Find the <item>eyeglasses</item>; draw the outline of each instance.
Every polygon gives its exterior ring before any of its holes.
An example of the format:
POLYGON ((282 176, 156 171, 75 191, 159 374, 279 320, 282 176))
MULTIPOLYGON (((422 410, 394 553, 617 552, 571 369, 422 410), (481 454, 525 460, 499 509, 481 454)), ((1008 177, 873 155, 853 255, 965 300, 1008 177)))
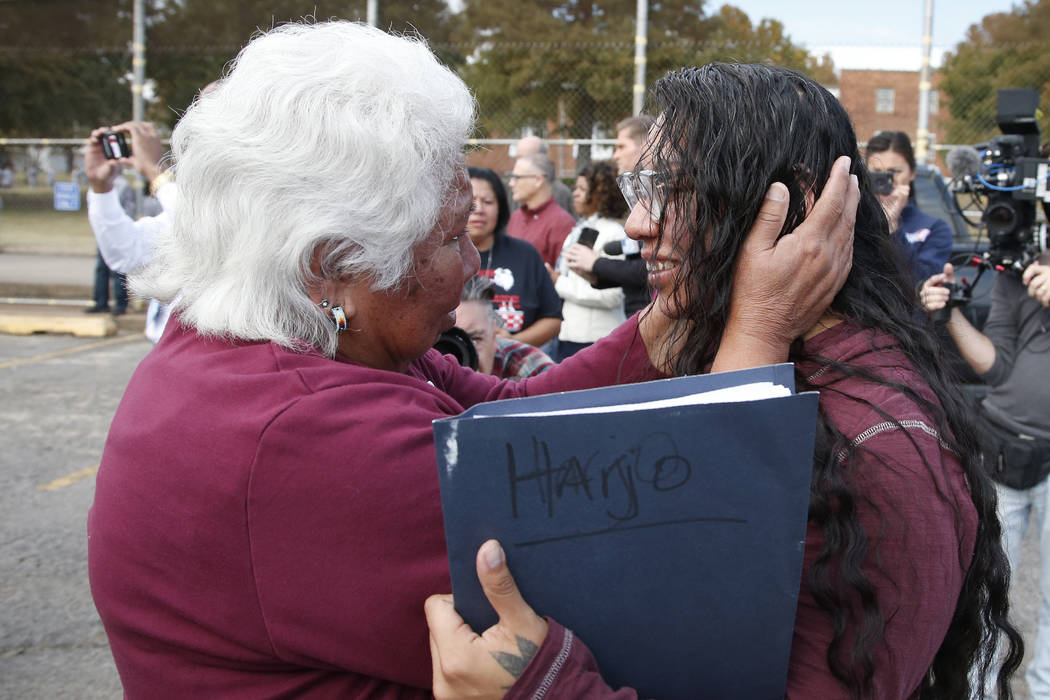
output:
POLYGON ((669 179, 666 173, 649 170, 643 170, 637 173, 625 172, 617 177, 617 183, 631 210, 641 201, 647 209, 651 219, 655 222, 659 221, 665 201, 667 184, 669 179))
POLYGON ((512 172, 506 174, 507 181, 526 178, 531 177, 545 177, 540 173, 517 174, 512 172))

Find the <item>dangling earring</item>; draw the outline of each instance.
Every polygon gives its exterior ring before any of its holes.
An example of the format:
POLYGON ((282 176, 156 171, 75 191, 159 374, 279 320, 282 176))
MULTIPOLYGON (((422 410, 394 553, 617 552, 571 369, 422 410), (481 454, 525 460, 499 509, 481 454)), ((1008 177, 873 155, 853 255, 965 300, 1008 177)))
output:
MULTIPOLYGON (((336 306, 331 308, 330 312, 335 323, 337 334, 347 329, 348 325, 347 319, 344 310, 341 306, 336 306)), ((321 300, 319 306, 324 309, 328 309, 330 305, 330 301, 326 298, 321 300)))
POLYGON ((347 322, 347 318, 342 307, 340 306, 331 307, 331 313, 335 323, 337 334, 347 329, 348 325, 347 322))

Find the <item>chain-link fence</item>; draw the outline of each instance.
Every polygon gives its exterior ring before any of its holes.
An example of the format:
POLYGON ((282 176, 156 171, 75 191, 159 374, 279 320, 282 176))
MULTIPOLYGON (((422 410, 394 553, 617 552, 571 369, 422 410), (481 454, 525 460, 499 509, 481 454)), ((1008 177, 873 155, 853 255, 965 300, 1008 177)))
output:
MULTIPOLYGON (((570 183, 583 162, 611 157, 616 124, 631 113, 634 72, 633 42, 625 41, 569 43, 501 42, 432 44, 439 56, 460 73, 478 98, 478 139, 473 143, 467 160, 503 173, 513 168, 514 142, 527 133, 547 138, 558 175, 570 183)), ((69 122, 67 136, 80 138, 22 139, 0 138, 0 249, 17 249, 26 227, 54 227, 69 232, 57 245, 90 252, 92 245, 83 205, 87 185, 80 153, 84 137, 94 125, 84 118, 69 122), (55 211, 56 203, 68 210, 80 203, 80 211, 55 211)), ((1033 87, 1039 90, 1044 105, 1050 105, 1050 48, 1030 43, 998 45, 994 48, 960 47, 933 76, 929 92, 929 129, 934 163, 946 174, 944 155, 952 146, 980 144, 999 133, 996 118, 996 95, 998 88, 1033 87)), ((826 62, 791 54, 779 61, 808 71, 835 92, 853 117, 860 142, 882 129, 902 130, 917 138, 920 94, 918 71, 842 70, 832 74, 826 62)), ((745 43, 719 45, 717 51, 689 41, 650 44, 649 83, 674 65, 697 64, 716 58, 778 62, 778 56, 759 53, 771 47, 745 43)), ((215 72, 237 47, 187 47, 181 52, 168 45, 152 64, 158 71, 172 68, 160 56, 176 57, 185 65, 200 63, 215 72)), ((148 112, 165 128, 186 105, 156 100, 148 112)), ((22 85, 10 95, 29 104, 48 99, 45 86, 22 85)), ((168 87, 167 94, 187 103, 192 92, 168 87)), ((1038 123, 1050 134, 1050 118, 1039 112, 1038 123)), ((66 56, 85 63, 83 52, 74 51, 66 56)))

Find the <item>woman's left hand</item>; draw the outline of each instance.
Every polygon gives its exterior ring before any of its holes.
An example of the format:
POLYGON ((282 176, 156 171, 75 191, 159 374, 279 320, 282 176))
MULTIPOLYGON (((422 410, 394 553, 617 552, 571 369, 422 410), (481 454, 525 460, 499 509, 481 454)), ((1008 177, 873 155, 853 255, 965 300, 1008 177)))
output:
POLYGON ((898 230, 900 223, 900 216, 903 209, 907 204, 910 192, 910 186, 907 184, 901 184, 895 186, 892 192, 888 195, 878 196, 887 219, 890 233, 894 233, 898 230))
POLYGON ((729 318, 711 371, 716 372, 786 361, 791 343, 812 327, 823 314, 846 279, 852 266, 853 233, 860 196, 857 177, 850 174, 850 159, 842 155, 836 162, 821 194, 803 222, 787 235, 779 236, 788 208, 788 191, 783 184, 773 183, 744 244, 736 265, 729 318))
POLYGON ((478 577, 486 596, 498 615, 500 621, 480 635, 476 634, 454 610, 452 595, 433 595, 425 602, 425 612, 430 632, 430 644, 433 666, 433 693, 437 700, 465 699, 500 699, 524 670, 546 637, 548 624, 524 601, 506 564, 503 551, 497 541, 489 540, 479 549, 476 561, 478 577))

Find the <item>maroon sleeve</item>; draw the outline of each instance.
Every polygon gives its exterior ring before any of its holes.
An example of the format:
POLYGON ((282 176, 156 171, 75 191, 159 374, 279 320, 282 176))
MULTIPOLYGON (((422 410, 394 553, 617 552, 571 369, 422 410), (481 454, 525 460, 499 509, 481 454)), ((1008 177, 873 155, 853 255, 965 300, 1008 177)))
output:
POLYGON ((542 373, 519 382, 507 380, 500 382, 491 377, 460 367, 450 359, 439 356, 434 350, 425 357, 434 360, 429 371, 438 373, 430 379, 465 408, 485 401, 584 389, 660 379, 667 377, 652 365, 638 329, 638 314, 619 326, 609 335, 542 373))
POLYGON ((592 654, 583 642, 577 638, 572 632, 548 617, 549 625, 548 633, 542 645, 523 673, 506 694, 503 700, 637 700, 638 694, 630 689, 613 690, 602 679, 592 654))

